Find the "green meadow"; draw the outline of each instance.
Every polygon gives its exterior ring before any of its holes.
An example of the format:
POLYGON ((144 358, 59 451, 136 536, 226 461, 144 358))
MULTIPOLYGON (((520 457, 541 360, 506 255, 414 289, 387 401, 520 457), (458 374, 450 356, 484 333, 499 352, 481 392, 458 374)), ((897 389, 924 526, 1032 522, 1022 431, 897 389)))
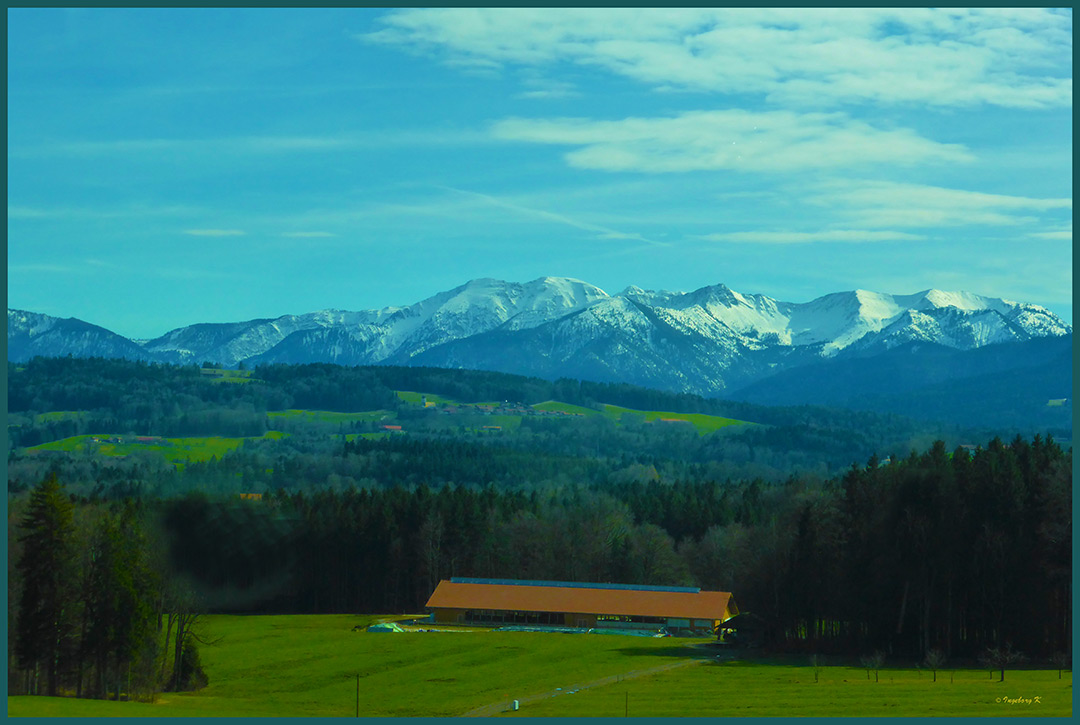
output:
POLYGON ((422 403, 422 398, 426 396, 428 403, 453 405, 457 405, 458 402, 449 398, 433 394, 405 391, 395 391, 399 399, 407 403, 419 405, 422 403))
MULTIPOLYGON (((109 456, 125 456, 148 451, 160 453, 166 461, 176 464, 207 461, 215 457, 219 458, 242 445, 246 441, 259 439, 255 438, 203 437, 165 438, 149 443, 139 443, 131 436, 118 436, 114 434, 94 434, 71 437, 32 447, 27 451, 94 452, 109 456), (123 442, 109 442, 113 438, 121 438, 123 442)), ((286 435, 278 431, 268 431, 262 438, 279 438, 286 435)))
MULTIPOLYGON (((656 422, 662 419, 684 421, 692 425, 701 434, 711 433, 730 426, 747 425, 744 421, 706 414, 695 414, 655 411, 640 411, 613 405, 604 404, 604 415, 622 423, 624 417, 644 416, 644 422, 656 422)), ((675 426, 679 423, 670 423, 675 426)))
POLYGON ((222 369, 204 368, 199 371, 203 378, 213 383, 220 383, 224 382, 233 383, 248 383, 257 380, 251 377, 253 372, 250 370, 230 370, 222 369))
MULTIPOLYGON (((753 425, 740 420, 705 414, 680 413, 663 411, 643 411, 607 404, 603 404, 603 412, 590 408, 551 400, 535 404, 530 407, 543 412, 558 412, 588 416, 603 415, 620 424, 635 418, 646 422, 653 422, 663 419, 684 421, 692 426, 700 434, 707 434, 730 426, 753 425)), ((499 425, 505 428, 520 425, 520 416, 493 416, 490 425, 499 425)), ((419 405, 423 394, 397 391, 398 396, 405 401, 419 405)), ((457 406, 456 401, 427 393, 427 402, 444 403, 457 406)), ((491 402, 477 405, 499 405, 499 403, 491 402)))
POLYGON ((90 411, 51 411, 44 413, 38 414, 34 416, 34 420, 35 424, 40 424, 54 422, 58 422, 64 420, 74 420, 78 421, 90 416, 90 411))
POLYGON ((267 417, 272 421, 276 419, 281 420, 326 423, 338 425, 359 422, 378 422, 397 418, 396 414, 386 410, 380 410, 361 412, 343 412, 291 409, 283 411, 273 411, 267 412, 267 417))
POLYGON ((877 683, 862 668, 821 667, 816 683, 813 668, 799 664, 771 664, 730 661, 718 664, 706 640, 567 634, 478 631, 415 632, 382 635, 363 631, 371 622, 403 618, 339 615, 207 616, 200 635, 218 643, 199 648, 210 685, 196 693, 162 693, 154 703, 79 700, 72 698, 8 697, 8 716, 354 716, 358 703, 361 716, 455 716, 489 707, 480 714, 534 716, 731 716, 1027 716, 1071 716, 1072 677, 1068 671, 1060 680, 1056 670, 1007 671, 1005 684, 990 679, 987 670, 939 670, 936 683, 929 672, 910 669, 881 669, 877 683), (510 713, 508 704, 520 699, 522 709, 510 713))
POLYGON ((938 670, 936 683, 931 672, 912 669, 880 669, 877 681, 863 669, 848 667, 822 667, 817 681, 812 667, 737 662, 705 663, 601 687, 586 689, 570 695, 550 695, 525 705, 512 715, 539 717, 623 716, 758 717, 884 716, 889 717, 950 716, 1072 716, 1072 676, 1068 671, 1058 680, 1058 671, 1034 670, 1006 671, 1005 683, 990 678, 987 670, 938 670))
POLYGON ((207 640, 220 638, 216 645, 200 647, 200 656, 210 684, 201 691, 187 694, 162 693, 155 703, 87 701, 72 698, 8 697, 8 715, 195 716, 355 716, 359 674, 361 716, 455 716, 486 705, 561 687, 567 689, 597 678, 667 664, 687 642, 635 637, 480 631, 416 632, 389 634, 362 631, 371 622, 394 617, 340 615, 226 616, 208 616, 201 635, 207 640))
POLYGON ((588 416, 598 415, 600 413, 593 409, 557 401, 547 401, 531 406, 539 411, 550 412, 560 412, 570 414, 578 414, 588 416))

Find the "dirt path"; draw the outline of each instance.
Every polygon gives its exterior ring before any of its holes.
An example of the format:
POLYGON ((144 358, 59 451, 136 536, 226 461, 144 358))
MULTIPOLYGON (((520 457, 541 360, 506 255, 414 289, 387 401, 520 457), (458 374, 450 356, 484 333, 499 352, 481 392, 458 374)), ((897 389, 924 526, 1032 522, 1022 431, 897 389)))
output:
MULTIPOLYGON (((616 683, 625 680, 640 677, 708 661, 704 659, 688 659, 647 669, 613 675, 583 684, 570 686, 547 692, 525 696, 518 699, 520 706, 557 695, 570 694, 584 690, 616 683)), ((504 700, 467 711, 461 717, 489 717, 511 709, 512 701, 504 700)))

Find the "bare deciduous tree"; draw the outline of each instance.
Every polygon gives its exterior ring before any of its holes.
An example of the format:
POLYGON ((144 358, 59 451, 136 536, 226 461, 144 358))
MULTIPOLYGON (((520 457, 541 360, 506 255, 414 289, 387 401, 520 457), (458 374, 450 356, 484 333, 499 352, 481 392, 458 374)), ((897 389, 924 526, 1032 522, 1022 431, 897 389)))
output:
POLYGON ((945 654, 941 649, 934 648, 927 651, 923 663, 925 666, 933 671, 933 681, 936 682, 936 670, 943 667, 947 659, 945 654))

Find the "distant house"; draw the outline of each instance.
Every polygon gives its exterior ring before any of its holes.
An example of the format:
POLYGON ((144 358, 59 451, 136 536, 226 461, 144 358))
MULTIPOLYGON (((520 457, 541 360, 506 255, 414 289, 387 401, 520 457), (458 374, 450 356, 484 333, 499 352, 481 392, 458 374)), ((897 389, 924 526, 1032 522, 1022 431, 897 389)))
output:
POLYGON ((426 604, 437 623, 499 626, 505 624, 614 629, 655 630, 662 629, 711 636, 717 626, 739 613, 731 593, 703 591, 695 587, 675 587, 617 584, 493 579, 455 577, 440 582, 426 604))
POLYGON ((403 430, 401 425, 384 425, 381 427, 385 430, 390 431, 400 432, 403 430))
POLYGON ((239 496, 240 499, 251 500, 261 500, 264 494, 261 493, 240 493, 239 496))

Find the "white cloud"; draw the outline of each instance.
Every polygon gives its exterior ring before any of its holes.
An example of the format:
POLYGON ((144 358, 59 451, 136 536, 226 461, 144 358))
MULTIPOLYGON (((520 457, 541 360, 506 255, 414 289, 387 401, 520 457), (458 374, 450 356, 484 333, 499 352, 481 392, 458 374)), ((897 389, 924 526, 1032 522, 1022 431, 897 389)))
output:
POLYGON ((584 147, 566 154, 567 162, 574 167, 610 171, 677 172, 720 169, 776 172, 881 163, 908 164, 928 162, 964 162, 974 159, 962 145, 936 143, 908 129, 881 130, 841 113, 752 112, 739 110, 689 112, 669 118, 629 118, 613 121, 567 118, 542 120, 526 119, 505 119, 492 125, 492 134, 498 139, 584 147))
POLYGON ((857 243, 889 241, 921 240, 926 237, 902 232, 855 230, 826 230, 815 232, 771 231, 717 233, 699 237, 709 241, 768 244, 799 244, 821 242, 834 242, 857 243))
POLYGON ((188 229, 183 232, 185 235, 201 237, 222 237, 243 236, 247 234, 244 230, 229 229, 188 229))
POLYGON ((1027 236, 1037 238, 1055 240, 1062 240, 1071 241, 1073 237, 1073 233, 1071 229, 1069 230, 1063 230, 1044 232, 1032 233, 1027 236))
POLYGON ((998 226, 1031 223, 1039 219, 1031 213, 1072 208, 1072 199, 1043 199, 993 194, 931 186, 882 181, 837 181, 825 185, 819 192, 807 194, 806 203, 831 209, 855 224, 871 228, 926 227, 976 225, 998 226))
POLYGON ((524 79, 524 85, 532 89, 515 95, 515 98, 524 99, 558 99, 576 97, 582 95, 573 84, 565 81, 559 81, 539 76, 535 76, 524 79))
POLYGON ((380 18, 385 29, 358 37, 370 42, 394 45, 412 52, 431 53, 449 63, 546 68, 564 62, 610 71, 651 85, 712 92, 761 94, 775 100, 819 106, 845 102, 912 103, 954 107, 984 104, 1024 108, 1067 107, 1071 105, 1072 13, 1041 9, 887 8, 849 9, 571 9, 442 8, 397 10, 380 18))

